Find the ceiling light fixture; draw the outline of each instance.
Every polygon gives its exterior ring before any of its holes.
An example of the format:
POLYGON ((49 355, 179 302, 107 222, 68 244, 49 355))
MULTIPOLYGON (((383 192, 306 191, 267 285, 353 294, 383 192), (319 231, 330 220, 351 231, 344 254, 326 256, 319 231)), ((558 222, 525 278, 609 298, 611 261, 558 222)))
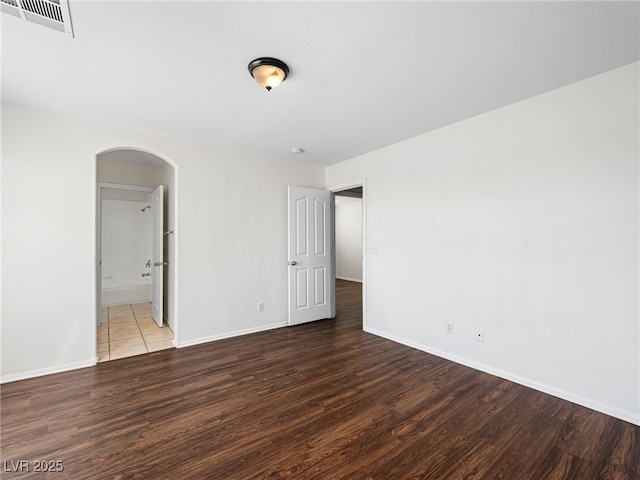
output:
POLYGON ((278 86, 285 80, 289 73, 289 68, 285 63, 277 59, 268 57, 263 57, 254 60, 248 64, 248 69, 252 76, 260 86, 265 88, 269 91, 278 86))
POLYGON ((297 147, 292 147, 290 150, 291 153, 294 154, 300 154, 305 153, 305 150, 301 148, 297 147))

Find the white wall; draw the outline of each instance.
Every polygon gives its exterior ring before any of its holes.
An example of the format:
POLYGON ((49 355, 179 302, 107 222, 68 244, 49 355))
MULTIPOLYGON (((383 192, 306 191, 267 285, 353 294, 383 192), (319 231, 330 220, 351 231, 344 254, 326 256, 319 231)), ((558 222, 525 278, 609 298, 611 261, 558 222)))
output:
POLYGON ((2 263, 1 374, 4 381, 92 364, 96 356, 95 260, 96 154, 118 147, 141 148, 171 160, 176 165, 178 208, 174 219, 179 258, 175 261, 177 298, 177 339, 179 346, 285 324, 287 316, 287 184, 321 188, 325 182, 323 169, 236 151, 230 151, 173 138, 90 123, 43 112, 2 105, 2 263), (257 302, 265 303, 265 312, 257 313, 257 302))
POLYGON ((342 196, 335 196, 335 222, 336 260, 336 277, 341 279, 362 282, 362 243, 363 239, 362 220, 362 200, 357 198, 342 196))
POLYGON ((367 244, 378 247, 378 255, 367 257, 367 330, 416 347, 528 385, 640 425, 639 268, 639 176, 638 63, 624 67, 329 167, 326 171, 326 186, 367 178, 367 244), (485 329, 485 343, 474 341, 475 329, 485 329), (454 335, 445 334, 445 322, 454 322, 454 335))
MULTIPOLYGON (((153 229, 153 215, 150 209, 141 210, 150 204, 150 200, 145 202, 102 198, 102 289, 119 288, 143 285, 151 285, 151 279, 152 267, 145 267, 146 263, 152 259, 153 229), (150 276, 143 277, 143 273, 150 276)), ((151 291, 149 287, 149 297, 144 301, 151 301, 151 291)))
MULTIPOLYGON (((144 186, 154 188, 164 183, 166 171, 164 167, 121 161, 112 160, 104 158, 107 154, 99 154, 97 164, 97 182, 121 184, 127 185, 144 186)), ((131 156, 135 158, 137 152, 132 152, 131 156)), ((125 156, 121 153, 120 157, 125 156)))

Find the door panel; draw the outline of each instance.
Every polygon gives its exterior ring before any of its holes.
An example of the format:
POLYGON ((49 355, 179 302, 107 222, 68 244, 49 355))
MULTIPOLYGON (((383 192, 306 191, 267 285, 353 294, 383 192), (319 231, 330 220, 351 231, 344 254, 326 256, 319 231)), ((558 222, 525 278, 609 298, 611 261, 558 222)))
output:
POLYGON ((307 251, 308 246, 307 237, 307 228, 304 227, 307 221, 307 211, 308 199, 304 197, 295 200, 295 219, 296 223, 294 228, 295 242, 296 247, 295 252, 295 256, 306 256, 308 252, 307 251), (297 227, 301 225, 301 229, 297 227))
POLYGON ((309 307, 308 298, 307 291, 308 293, 308 273, 306 269, 296 269, 295 273, 296 275, 296 303, 295 308, 299 310, 300 309, 304 309, 309 307))
POLYGON ((332 270, 331 234, 332 230, 331 211, 331 195, 328 191, 290 186, 289 193, 289 326, 326 318, 332 315, 332 295, 330 291, 332 270))
POLYGON ((313 218, 315 222, 314 251, 314 255, 325 255, 327 245, 325 235, 326 231, 326 227, 325 223, 327 219, 326 210, 327 205, 323 202, 316 198, 314 200, 314 216, 313 218))
POLYGON ((154 320, 159 327, 163 327, 163 274, 164 270, 163 251, 163 186, 159 185, 152 193, 152 208, 154 221, 153 224, 153 247, 152 256, 153 260, 152 279, 152 316, 154 320))

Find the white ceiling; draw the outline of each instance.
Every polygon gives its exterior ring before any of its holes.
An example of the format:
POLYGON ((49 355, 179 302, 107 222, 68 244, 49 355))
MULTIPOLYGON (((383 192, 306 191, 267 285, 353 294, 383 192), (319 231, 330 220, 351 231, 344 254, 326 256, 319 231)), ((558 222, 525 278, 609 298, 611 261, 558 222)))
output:
POLYGON ((329 165, 638 60, 640 2, 269 2, 103 1, 69 0, 75 38, 2 14, 2 102, 53 111, 95 121, 192 139, 218 146, 244 150, 321 165, 329 165), (282 86, 269 92, 257 87, 247 69, 247 63, 259 56, 274 56, 288 63, 292 73, 282 86), (290 147, 302 147, 307 153, 292 156, 290 147))

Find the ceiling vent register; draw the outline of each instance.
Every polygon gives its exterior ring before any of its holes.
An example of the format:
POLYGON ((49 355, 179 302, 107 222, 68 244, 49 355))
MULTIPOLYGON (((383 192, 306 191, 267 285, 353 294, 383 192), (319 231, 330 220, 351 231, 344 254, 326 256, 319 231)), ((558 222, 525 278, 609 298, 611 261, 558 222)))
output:
POLYGON ((0 0, 1 12, 9 14, 21 18, 29 22, 38 24, 73 36, 70 14, 67 0, 0 0))

